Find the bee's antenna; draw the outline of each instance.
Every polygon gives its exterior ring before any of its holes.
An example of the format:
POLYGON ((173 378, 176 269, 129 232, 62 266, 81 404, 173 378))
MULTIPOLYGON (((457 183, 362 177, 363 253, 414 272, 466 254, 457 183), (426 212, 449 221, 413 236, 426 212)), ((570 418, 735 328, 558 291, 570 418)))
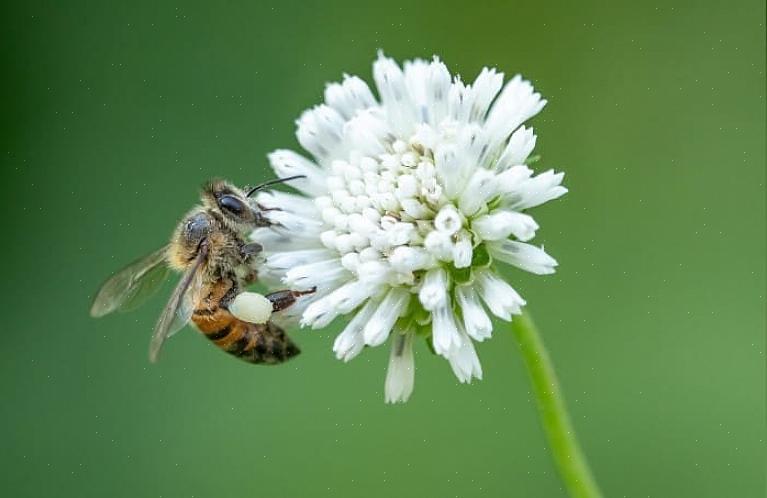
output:
POLYGON ((246 193, 246 197, 249 197, 256 192, 266 187, 276 184, 287 182, 293 180, 307 177, 304 175, 296 175, 289 177, 283 178, 279 178, 274 180, 268 181, 261 184, 252 188, 246 193))

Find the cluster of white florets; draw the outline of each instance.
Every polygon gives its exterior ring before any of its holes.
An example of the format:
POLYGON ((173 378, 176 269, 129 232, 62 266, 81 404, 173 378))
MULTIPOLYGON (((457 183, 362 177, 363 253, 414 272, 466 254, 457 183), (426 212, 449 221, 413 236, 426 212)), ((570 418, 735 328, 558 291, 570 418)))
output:
POLYGON ((452 78, 440 60, 406 62, 403 71, 393 60, 380 56, 373 67, 381 104, 362 80, 353 76, 327 87, 324 104, 305 112, 298 122, 298 142, 315 157, 313 162, 291 151, 279 150, 270 155, 271 164, 280 178, 299 174, 307 177, 293 183, 305 196, 265 191, 257 199, 278 226, 257 231, 254 236, 268 251, 264 274, 293 289, 318 289, 290 311, 304 325, 322 329, 340 315, 355 314, 333 344, 337 358, 349 361, 366 346, 378 346, 394 335, 385 389, 387 401, 405 401, 413 390, 414 372, 412 347, 415 337, 424 336, 436 352, 448 360, 461 383, 483 375, 472 341, 481 341, 491 336, 492 324, 486 310, 507 321, 526 304, 519 294, 495 272, 494 263, 498 260, 537 274, 553 273, 556 262, 541 249, 526 242, 533 238, 539 226, 525 210, 565 194, 561 174, 548 171, 535 176, 526 163, 535 145, 536 135, 522 124, 546 104, 528 82, 516 76, 503 87, 503 75, 486 68, 471 86, 452 78))

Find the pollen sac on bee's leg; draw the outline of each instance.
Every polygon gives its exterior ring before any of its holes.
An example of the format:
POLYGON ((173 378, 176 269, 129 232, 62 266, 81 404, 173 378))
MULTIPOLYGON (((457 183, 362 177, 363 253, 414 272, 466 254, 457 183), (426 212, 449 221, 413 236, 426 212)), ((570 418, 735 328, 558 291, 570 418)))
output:
POLYGON ((242 292, 235 297, 229 307, 230 313, 240 320, 251 323, 258 324, 266 323, 271 317, 273 306, 271 301, 261 294, 253 292, 242 292))

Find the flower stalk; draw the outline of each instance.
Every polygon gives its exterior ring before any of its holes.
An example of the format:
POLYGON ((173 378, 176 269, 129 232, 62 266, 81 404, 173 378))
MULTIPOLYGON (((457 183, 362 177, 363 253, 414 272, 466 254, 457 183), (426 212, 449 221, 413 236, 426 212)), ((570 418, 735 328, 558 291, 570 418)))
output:
POLYGON ((519 345, 532 385, 543 427, 547 437, 554 460, 570 496, 574 498, 601 498, 601 493, 578 442, 572 425, 552 362, 535 325, 527 311, 512 320, 512 330, 519 345))

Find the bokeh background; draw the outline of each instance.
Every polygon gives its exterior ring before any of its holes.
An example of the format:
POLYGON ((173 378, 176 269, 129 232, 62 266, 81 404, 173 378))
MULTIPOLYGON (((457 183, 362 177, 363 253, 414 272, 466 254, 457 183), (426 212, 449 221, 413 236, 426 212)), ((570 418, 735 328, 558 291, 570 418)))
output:
POLYGON ((561 264, 558 274, 543 278, 509 270, 508 277, 527 298, 555 360, 583 446, 607 497, 758 497, 765 492, 765 9, 763 0, 642 2, 580 1, 432 2, 284 1, 276 2, 33 2, 4 2, 0 19, 2 68, 1 160, 3 330, 0 334, 0 495, 10 497, 357 497, 565 497, 547 450, 516 343, 504 327, 479 348, 486 379, 471 386, 458 385, 445 362, 417 348, 416 393, 404 407, 382 403, 387 348, 370 350, 348 365, 335 360, 330 349, 334 332, 294 331, 304 355, 282 368, 257 368, 231 360, 190 329, 172 340, 158 366, 147 363, 148 338, 163 297, 134 313, 93 320, 86 315, 92 295, 107 274, 165 241, 178 218, 195 202, 199 184, 216 175, 249 185, 271 176, 264 155, 276 147, 295 146, 294 118, 320 100, 324 84, 349 71, 370 80, 371 63, 379 47, 399 59, 437 54, 468 81, 486 64, 529 77, 550 103, 533 123, 539 133, 540 166, 565 169, 571 194, 539 209, 540 239, 561 264))

